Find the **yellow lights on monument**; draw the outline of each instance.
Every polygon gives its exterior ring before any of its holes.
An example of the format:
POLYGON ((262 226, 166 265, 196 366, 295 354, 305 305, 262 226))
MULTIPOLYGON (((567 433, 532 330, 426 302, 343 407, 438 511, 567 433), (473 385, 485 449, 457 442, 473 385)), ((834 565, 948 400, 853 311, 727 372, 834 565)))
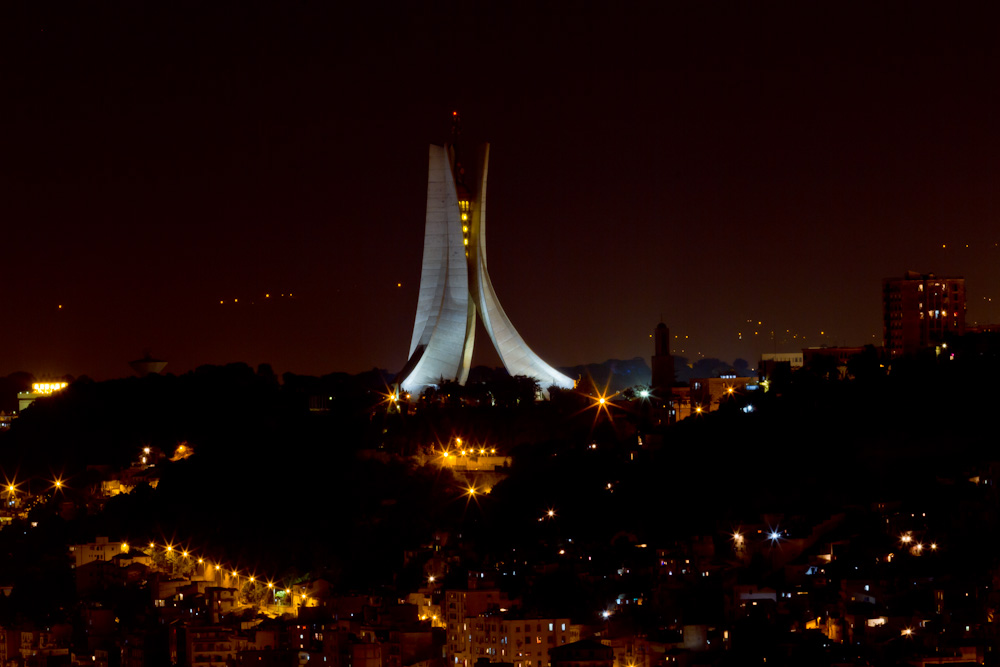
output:
POLYGON ((147 446, 143 448, 143 452, 148 455, 149 454, 151 453, 151 448, 147 446))
POLYGON ((902 535, 900 538, 900 542, 906 544, 910 543, 913 539, 911 535, 907 533, 907 534, 902 535))
POLYGON ((155 548, 155 544, 154 542, 150 542, 148 546, 150 549, 154 549, 155 548))
POLYGON ((269 589, 273 589, 274 587, 274 586, 273 582, 268 582, 267 584, 267 588, 269 589))
POLYGON ((256 582, 255 581, 255 577, 254 576, 250 576, 249 578, 249 582, 252 583, 256 582))
POLYGON ((912 636, 913 632, 914 631, 910 628, 906 628, 901 631, 901 635, 907 637, 908 637, 912 636))
POLYGON ((126 542, 122 542, 120 548, 121 552, 126 553, 129 551, 129 544, 126 542))
MULTIPOLYGON (((201 558, 200 558, 197 560, 198 564, 203 564, 204 562, 205 561, 201 558)), ((211 566, 209 566, 209 569, 211 569, 211 566)))
POLYGON ((50 383, 46 382, 47 383, 32 383, 32 393, 43 394, 50 394, 61 390, 67 387, 69 383, 63 382, 54 382, 50 383))
POLYGON ((166 548, 166 552, 170 553, 173 551, 173 547, 169 545, 167 545, 166 548))
POLYGON ((478 492, 476 488, 474 486, 470 486, 466 491, 467 495, 471 498, 476 496, 478 492))
POLYGON ((182 555, 186 559, 189 555, 188 551, 184 551, 183 550, 182 555))

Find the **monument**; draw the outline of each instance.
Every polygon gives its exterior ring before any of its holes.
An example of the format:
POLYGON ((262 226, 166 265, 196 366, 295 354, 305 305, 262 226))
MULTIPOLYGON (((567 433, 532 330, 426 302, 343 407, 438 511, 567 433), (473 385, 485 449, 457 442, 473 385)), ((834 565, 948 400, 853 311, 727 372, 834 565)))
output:
POLYGON ((513 326, 500 304, 488 274, 486 247, 486 193, 489 145, 485 144, 478 151, 474 183, 467 183, 465 170, 457 159, 458 115, 456 111, 453 126, 453 143, 442 146, 430 145, 424 243, 420 288, 408 361, 397 378, 401 388, 415 398, 428 386, 438 384, 441 379, 465 383, 469 374, 478 315, 509 374, 533 377, 544 391, 550 386, 571 389, 575 382, 550 366, 529 348, 513 326))

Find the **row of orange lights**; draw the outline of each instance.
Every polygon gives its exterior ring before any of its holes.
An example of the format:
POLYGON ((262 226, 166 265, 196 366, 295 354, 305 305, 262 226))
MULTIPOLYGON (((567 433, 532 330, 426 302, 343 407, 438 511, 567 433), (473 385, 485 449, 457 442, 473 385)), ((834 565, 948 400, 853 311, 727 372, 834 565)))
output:
MULTIPOLYGON (((207 571, 211 572, 213 569, 217 569, 225 574, 229 572, 231 576, 239 578, 239 572, 235 569, 231 570, 221 564, 212 565, 210 562, 206 564, 204 559, 199 557, 196 562, 199 564, 205 564, 207 571)), ((168 544, 163 546, 165 553, 178 553, 185 558, 192 558, 190 552, 186 550, 176 550, 173 546, 168 544)), ((8 494, 16 494, 18 483, 8 480, 5 488, 8 494)), ((59 490, 63 489, 64 483, 58 478, 52 481, 52 488, 59 490)), ((120 549, 124 552, 128 552, 130 548, 129 542, 123 542, 120 549)), ((255 583, 257 580, 254 575, 248 575, 247 578, 250 583, 255 583)), ((275 585, 272 581, 265 582, 268 589, 274 589, 275 585)), ((148 549, 155 550, 157 546, 155 542, 149 542, 148 549)), ((291 588, 284 588, 285 594, 291 594, 291 588)), ((303 601, 307 600, 308 596, 302 594, 303 601)), ((470 492, 474 495, 476 490, 470 488, 470 492)))
MULTIPOLYGON (((210 572, 214 569, 218 570, 225 576, 232 576, 238 579, 242 576, 250 583, 255 583, 258 581, 256 575, 240 575, 238 569, 232 569, 220 563, 214 565, 203 558, 199 557, 196 563, 206 565, 206 571, 210 572)), ((173 545, 167 544, 162 546, 165 553, 176 553, 186 559, 195 557, 187 550, 183 550, 175 549, 173 545)), ((261 583, 265 584, 268 589, 275 589, 275 582, 261 580, 261 583)), ((131 548, 127 542, 123 542, 121 548, 122 552, 127 552, 131 548)), ((154 542, 150 542, 147 547, 151 550, 155 550, 158 545, 154 542)), ((292 594, 291 588, 285 587, 284 594, 292 594)), ((303 593, 301 597, 304 603, 309 597, 303 593)))

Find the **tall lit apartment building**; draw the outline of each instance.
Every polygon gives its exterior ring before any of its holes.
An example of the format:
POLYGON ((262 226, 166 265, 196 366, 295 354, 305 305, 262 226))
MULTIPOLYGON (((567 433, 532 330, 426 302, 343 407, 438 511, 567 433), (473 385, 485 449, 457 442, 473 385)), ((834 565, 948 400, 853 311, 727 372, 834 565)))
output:
POLYGON ((965 331, 966 295, 964 278, 954 277, 942 277, 908 271, 903 278, 883 278, 883 334, 885 350, 891 359, 942 343, 947 335, 962 335, 965 331))
POLYGON ((547 667, 549 663, 549 649, 580 640, 580 625, 571 625, 569 618, 514 618, 506 606, 514 604, 502 592, 495 590, 450 590, 445 593, 443 611, 446 615, 447 640, 446 649, 449 664, 473 667, 479 658, 484 658, 490 662, 512 663, 516 667, 547 667))
POLYGON ((473 667, 481 657, 493 662, 511 663, 516 667, 549 667, 549 650, 580 640, 580 626, 571 624, 569 618, 509 618, 503 614, 489 614, 466 619, 463 624, 463 637, 459 645, 463 649, 449 656, 454 664, 466 667, 473 667))

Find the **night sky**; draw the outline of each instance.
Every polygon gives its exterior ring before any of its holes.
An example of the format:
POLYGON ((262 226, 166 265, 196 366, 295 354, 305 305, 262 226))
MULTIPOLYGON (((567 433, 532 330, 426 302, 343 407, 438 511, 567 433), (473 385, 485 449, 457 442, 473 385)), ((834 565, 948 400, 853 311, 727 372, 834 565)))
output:
MULTIPOLYGON (((451 110, 462 112, 465 142, 491 141, 487 226, 490 271, 501 302, 529 345, 555 367, 652 354, 651 330, 663 316, 680 355, 756 359, 761 352, 881 342, 880 279, 910 270, 967 277, 968 322, 1000 322, 1000 73, 995 18, 984 3, 941 3, 933 12, 920 3, 649 3, 459 3, 168 3, 5 3, 0 10, 0 322, 0 371, 113 378, 130 374, 127 364, 148 349, 176 374, 203 365, 242 361, 300 374, 401 368, 408 350, 419 285, 428 144, 448 141, 451 110)), ((476 361, 499 363, 481 334, 476 361)))

